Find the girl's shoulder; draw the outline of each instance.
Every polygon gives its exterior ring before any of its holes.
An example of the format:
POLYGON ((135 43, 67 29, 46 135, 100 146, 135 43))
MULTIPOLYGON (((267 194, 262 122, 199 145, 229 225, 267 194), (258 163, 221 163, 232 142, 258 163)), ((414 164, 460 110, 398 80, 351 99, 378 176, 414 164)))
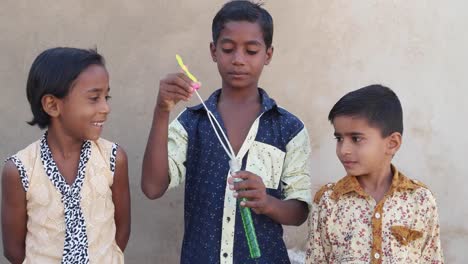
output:
POLYGON ((17 153, 6 158, 5 163, 4 170, 10 168, 11 170, 16 169, 15 175, 19 175, 22 184, 25 191, 28 191, 31 174, 34 170, 35 165, 38 164, 38 159, 40 156, 40 142, 41 141, 37 140, 26 147, 17 152, 17 153), (7 166, 9 161, 13 165, 7 166))
POLYGON ((117 162, 117 153, 119 148, 122 148, 116 143, 103 138, 99 138, 98 140, 94 141, 92 141, 92 144, 99 153, 105 162, 109 167, 112 173, 115 171, 115 167, 117 162))

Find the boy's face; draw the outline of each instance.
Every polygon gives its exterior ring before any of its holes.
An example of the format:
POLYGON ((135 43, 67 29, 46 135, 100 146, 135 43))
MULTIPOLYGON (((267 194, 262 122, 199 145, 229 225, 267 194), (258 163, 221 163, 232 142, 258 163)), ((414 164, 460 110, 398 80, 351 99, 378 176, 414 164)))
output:
POLYGON ((264 65, 268 64, 272 58, 273 48, 271 47, 267 49, 263 37, 262 31, 258 23, 252 23, 245 21, 232 21, 226 23, 218 38, 217 43, 211 43, 210 48, 213 61, 217 63, 218 67, 223 83, 223 87, 237 88, 256 87, 264 65))
POLYGON ((343 165, 346 171, 349 175, 358 176, 369 175, 381 172, 389 165, 393 156, 396 152, 401 144, 401 134, 396 132, 387 137, 382 137, 381 130, 375 127, 369 125, 367 119, 361 117, 351 116, 338 116, 333 119, 333 124, 335 131, 335 136, 337 140, 336 153, 339 159, 343 165))
POLYGON ((97 140, 100 136, 110 108, 107 101, 109 90, 109 77, 107 71, 103 66, 95 65, 91 65, 82 72, 74 82, 68 95, 62 99, 58 99, 57 106, 58 111, 57 116, 58 124, 71 136, 75 138, 97 140))

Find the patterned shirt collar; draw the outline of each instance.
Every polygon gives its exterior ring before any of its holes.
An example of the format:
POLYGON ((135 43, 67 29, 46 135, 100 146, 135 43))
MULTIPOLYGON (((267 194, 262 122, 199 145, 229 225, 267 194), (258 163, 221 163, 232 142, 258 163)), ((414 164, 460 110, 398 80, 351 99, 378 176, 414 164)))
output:
MULTIPOLYGON (((348 175, 336 183, 333 189, 332 198, 336 200, 340 198, 341 196, 349 193, 354 192, 362 196, 368 196, 359 183, 356 176, 348 175)), ((392 164, 391 168, 393 175, 392 183, 388 192, 389 194, 397 191, 408 190, 414 190, 424 185, 414 180, 411 180, 403 174, 392 164)))
MULTIPOLYGON (((258 88, 259 93, 260 95, 262 107, 262 112, 266 112, 273 109, 277 109, 279 113, 283 114, 280 108, 279 109, 274 99, 270 98, 266 91, 261 88, 258 88)), ((222 89, 217 89, 205 102, 205 103, 208 109, 212 112, 217 112, 217 106, 220 94, 221 94, 222 89)), ((202 104, 198 104, 198 105, 192 107, 188 107, 188 109, 194 111, 203 110, 203 106, 202 104)))

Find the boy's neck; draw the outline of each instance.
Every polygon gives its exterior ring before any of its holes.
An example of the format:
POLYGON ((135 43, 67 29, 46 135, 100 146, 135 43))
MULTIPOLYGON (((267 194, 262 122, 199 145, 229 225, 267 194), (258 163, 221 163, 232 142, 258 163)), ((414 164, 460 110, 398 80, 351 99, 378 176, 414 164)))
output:
POLYGON ((227 103, 232 104, 245 104, 258 103, 259 101, 260 95, 257 87, 235 88, 222 86, 222 90, 219 98, 219 102, 227 103))
POLYGON ((76 139, 71 136, 66 134, 62 129, 58 129, 54 126, 49 126, 47 134, 47 143, 51 151, 53 150, 54 157, 55 156, 59 155, 61 158, 66 159, 76 155, 76 153, 81 152, 81 148, 83 143, 83 140, 76 139))
POLYGON ((372 172, 368 174, 357 177, 359 183, 366 193, 370 195, 375 199, 377 203, 381 200, 390 188, 392 183, 393 177, 393 173, 390 164, 384 166, 379 169, 372 172))

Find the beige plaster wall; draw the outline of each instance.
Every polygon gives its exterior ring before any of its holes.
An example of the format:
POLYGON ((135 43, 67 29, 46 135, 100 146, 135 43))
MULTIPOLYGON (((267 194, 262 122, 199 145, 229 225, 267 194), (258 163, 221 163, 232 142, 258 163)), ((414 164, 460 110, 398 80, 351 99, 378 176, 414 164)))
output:
MULTIPOLYGON (((326 119, 329 109, 344 93, 371 83, 381 83, 395 89, 403 103, 405 118, 404 144, 395 161, 404 172, 428 184, 436 196, 439 204, 442 237, 447 263, 468 263, 468 204, 464 195, 468 190, 466 152, 468 145, 466 117, 468 113, 467 99, 468 33, 468 20, 464 11, 468 6, 464 0, 437 1, 433 0, 402 1, 398 0, 302 0, 278 1, 266 0, 266 6, 275 19, 274 61, 265 69, 261 84, 281 105, 301 117, 309 128, 313 149, 312 161, 314 190, 324 183, 338 179, 345 173, 334 154, 333 131, 326 119)), ((0 123, 0 158, 4 158, 41 136, 40 129, 30 127, 25 123, 31 116, 25 95, 26 76, 33 59, 42 50, 55 46, 96 47, 106 57, 111 79, 113 112, 105 130, 104 137, 118 142, 126 148, 129 158, 133 214, 132 235, 126 254, 127 263, 177 263, 183 231, 183 192, 181 188, 171 192, 159 201, 148 201, 140 191, 140 166, 152 115, 159 78, 177 69, 173 54, 180 53, 205 86, 201 92, 205 97, 221 84, 216 69, 209 56, 211 20, 224 1, 152 0, 53 1, 1 0, 0 5, 0 123)), ((299 252, 304 248, 306 227, 287 228, 286 239, 288 246, 299 252)))

